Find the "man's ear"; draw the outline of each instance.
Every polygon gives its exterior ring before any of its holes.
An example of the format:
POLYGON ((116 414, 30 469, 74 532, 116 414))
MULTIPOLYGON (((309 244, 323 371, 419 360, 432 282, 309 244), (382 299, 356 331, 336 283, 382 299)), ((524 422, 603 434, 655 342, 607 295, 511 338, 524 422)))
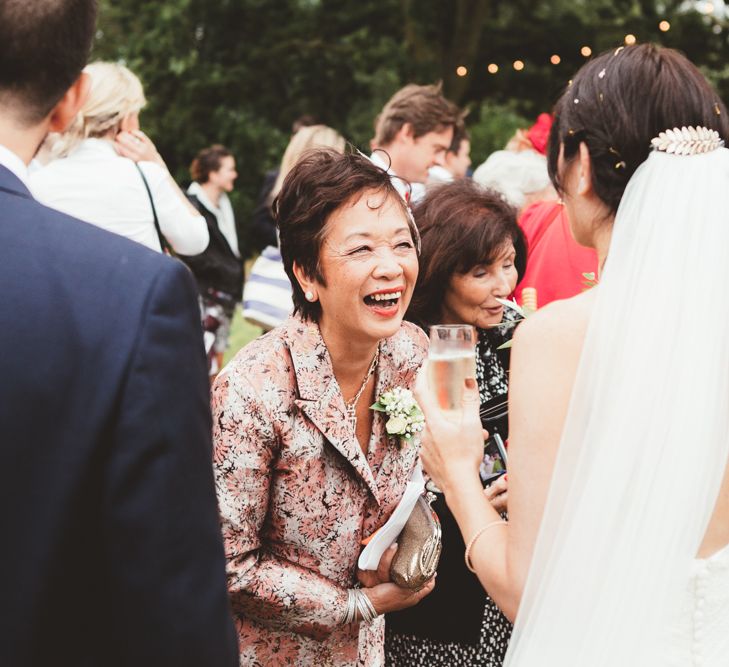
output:
POLYGON ((404 123, 398 131, 395 137, 396 141, 400 141, 409 144, 413 143, 414 137, 414 129, 411 123, 404 123))
POLYGON ((580 175, 578 185, 577 193, 581 195, 587 195, 591 194, 593 190, 592 186, 591 171, 591 158, 587 147, 585 143, 581 141, 579 148, 579 163, 580 175))
POLYGON ((66 130, 77 114, 86 100, 90 90, 91 81, 88 73, 82 72, 78 78, 67 91, 51 112, 50 119, 49 131, 61 133, 66 130))

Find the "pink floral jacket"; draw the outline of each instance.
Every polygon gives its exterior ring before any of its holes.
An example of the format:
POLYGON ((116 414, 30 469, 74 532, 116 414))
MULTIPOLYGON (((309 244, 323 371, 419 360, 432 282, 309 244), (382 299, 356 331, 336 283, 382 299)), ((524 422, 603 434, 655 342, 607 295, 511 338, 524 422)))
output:
MULTIPOLYGON (((384 619, 378 618, 371 624, 340 625, 346 607, 347 591, 355 582, 356 565, 363 538, 370 535, 388 519, 401 497, 417 457, 417 446, 400 446, 396 439, 387 437, 382 416, 375 414, 368 455, 363 454, 345 412, 345 404, 317 325, 292 317, 283 325, 245 347, 218 378, 213 390, 214 464, 227 561, 228 585, 239 636, 241 665, 263 666, 290 665, 384 665, 383 648, 384 619)), ((426 353, 427 339, 418 328, 405 322, 397 334, 382 342, 376 381, 377 395, 396 386, 410 387, 426 353)))

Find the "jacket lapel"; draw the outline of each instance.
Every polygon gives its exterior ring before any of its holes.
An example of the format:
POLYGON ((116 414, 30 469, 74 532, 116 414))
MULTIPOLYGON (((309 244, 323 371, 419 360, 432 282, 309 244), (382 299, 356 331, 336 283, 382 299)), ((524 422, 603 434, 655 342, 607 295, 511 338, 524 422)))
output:
POLYGON ((304 322, 293 317, 288 320, 286 336, 296 377, 299 398, 294 402, 321 432, 329 443, 351 464, 355 471, 379 502, 378 489, 368 462, 359 445, 353 428, 347 417, 345 403, 333 372, 330 356, 316 324, 304 322))
MULTIPOLYGON (((402 328, 396 335, 391 338, 383 340, 381 346, 375 397, 377 398, 384 393, 398 387, 411 388, 423 357, 423 348, 418 349, 415 343, 402 328)), ((379 467, 376 479, 380 488, 384 488, 388 480, 379 478, 390 476, 392 472, 392 468, 387 459, 391 457, 396 457, 402 469, 409 472, 413 467, 419 452, 419 442, 406 442, 387 447, 384 457, 379 467)), ((383 438, 386 434, 383 426, 383 438)))

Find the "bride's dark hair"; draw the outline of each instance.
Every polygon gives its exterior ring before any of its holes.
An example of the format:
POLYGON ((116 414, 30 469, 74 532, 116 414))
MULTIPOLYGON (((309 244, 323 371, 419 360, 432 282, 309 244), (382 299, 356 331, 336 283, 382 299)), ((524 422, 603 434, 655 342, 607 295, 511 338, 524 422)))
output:
POLYGON ((576 156, 581 142, 586 143, 592 163, 592 186, 598 196, 615 214, 629 180, 639 165, 647 158, 651 148, 650 140, 664 130, 685 126, 701 126, 718 131, 722 139, 729 145, 729 118, 725 106, 701 72, 683 55, 677 51, 652 44, 641 44, 603 53, 582 67, 556 103, 548 150, 548 165, 550 177, 556 189, 561 191, 557 162, 562 145, 565 164, 576 156))

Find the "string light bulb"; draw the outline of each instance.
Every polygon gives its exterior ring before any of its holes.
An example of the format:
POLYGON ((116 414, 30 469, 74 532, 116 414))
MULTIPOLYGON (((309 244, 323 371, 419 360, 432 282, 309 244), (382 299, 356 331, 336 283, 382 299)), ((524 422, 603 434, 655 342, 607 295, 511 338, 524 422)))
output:
POLYGON ((588 46, 583 46, 580 50, 581 55, 586 58, 590 57, 592 54, 592 49, 588 46))
POLYGON ((551 64, 556 65, 560 64, 561 60, 560 56, 556 54, 553 54, 550 58, 550 60, 551 64))
POLYGON ((514 70, 519 71, 523 70, 525 65, 523 61, 519 60, 514 60, 513 65, 514 70))
POLYGON ((494 63, 490 63, 487 68, 488 72, 491 74, 496 74, 499 70, 499 69, 498 65, 494 63))
POLYGON ((660 31, 665 32, 669 31, 671 26, 670 27, 670 23, 666 20, 662 20, 658 25, 660 31))
POLYGON ((624 39, 624 43, 627 45, 633 45, 636 43, 636 39, 635 35, 631 34, 627 34, 624 39))
POLYGON ((468 72, 467 68, 466 67, 461 65, 456 68, 456 72, 457 76, 462 77, 466 76, 468 72))

